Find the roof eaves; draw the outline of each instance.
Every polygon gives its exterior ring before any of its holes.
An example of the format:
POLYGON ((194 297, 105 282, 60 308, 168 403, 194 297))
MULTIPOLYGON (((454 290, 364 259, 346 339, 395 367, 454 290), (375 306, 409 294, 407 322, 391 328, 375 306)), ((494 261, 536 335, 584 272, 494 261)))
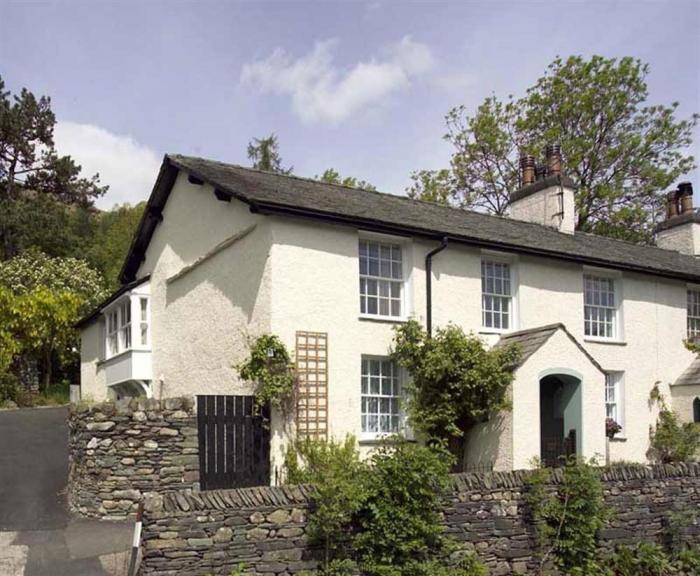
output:
POLYGON ((150 280, 150 275, 147 275, 123 285, 111 294, 99 304, 89 313, 74 324, 74 327, 79 329, 98 317, 103 309, 116 300, 121 296, 130 290, 150 280))

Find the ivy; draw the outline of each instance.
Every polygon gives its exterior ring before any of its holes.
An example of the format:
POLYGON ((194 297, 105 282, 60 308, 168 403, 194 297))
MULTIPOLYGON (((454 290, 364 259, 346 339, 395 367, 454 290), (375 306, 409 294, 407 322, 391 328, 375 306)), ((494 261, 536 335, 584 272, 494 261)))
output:
POLYGON ((292 396, 295 380, 295 375, 290 356, 283 342, 276 335, 262 335, 254 340, 250 346, 250 355, 244 362, 236 367, 242 379, 256 383, 255 397, 257 406, 263 406, 269 404, 277 408, 282 408, 285 402, 292 396))
POLYGON ((678 415, 668 407, 663 395, 659 390, 657 382, 650 394, 650 403, 659 405, 659 410, 656 425, 650 432, 650 446, 648 456, 656 462, 663 463, 683 462, 695 458, 700 450, 700 427, 691 422, 682 423, 678 415))

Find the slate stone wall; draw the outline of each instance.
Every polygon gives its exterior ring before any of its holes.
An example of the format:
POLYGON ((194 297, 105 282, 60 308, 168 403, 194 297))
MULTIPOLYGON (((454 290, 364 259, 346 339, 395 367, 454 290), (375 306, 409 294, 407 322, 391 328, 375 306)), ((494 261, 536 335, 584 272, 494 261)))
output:
POLYGON ((112 518, 121 518, 135 512, 145 493, 199 488, 199 471, 196 411, 193 398, 173 398, 161 400, 136 398, 98 404, 72 406, 69 420, 69 456, 70 460, 69 483, 69 503, 72 509, 85 516, 112 518))
MULTIPOLYGON (((145 576, 227 574, 241 563, 246 564, 246 573, 285 576, 313 567, 318 553, 309 546, 306 530, 310 491, 304 487, 265 487, 247 489, 155 495, 146 499, 143 539, 143 560, 140 573, 145 576)), ((492 576, 529 573, 536 565, 535 536, 527 521, 523 500, 527 472, 466 474, 453 476, 452 490, 447 494, 444 512, 446 530, 454 537, 476 551, 489 566, 492 576)), ((616 516, 601 534, 603 546, 637 542, 641 539, 662 541, 664 522, 675 505, 694 510, 700 510, 700 463, 647 467, 617 467, 604 470, 603 477, 606 501, 616 510, 616 516)), ((685 539, 700 544, 700 530, 696 527, 685 529, 685 539)), ((560 481, 560 472, 554 472, 552 488, 560 481)))

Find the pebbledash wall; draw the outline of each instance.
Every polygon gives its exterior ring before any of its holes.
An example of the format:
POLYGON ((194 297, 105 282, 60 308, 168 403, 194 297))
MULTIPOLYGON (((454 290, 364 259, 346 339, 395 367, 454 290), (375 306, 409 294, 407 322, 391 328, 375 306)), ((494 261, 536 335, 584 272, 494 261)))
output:
POLYGON ((199 488, 198 442, 194 399, 185 397, 160 400, 141 398, 72 407, 69 422, 70 433, 69 444, 70 469, 69 474, 69 501, 71 508, 83 515, 110 518, 124 517, 136 511, 138 504, 146 493, 199 488))
MULTIPOLYGON (((289 486, 155 495, 146 498, 143 537, 143 557, 140 574, 144 576, 227 574, 243 562, 247 573, 283 576, 291 575, 316 566, 316 551, 309 545, 306 529, 311 492, 305 487, 289 486)), ((527 471, 456 475, 446 499, 444 514, 446 530, 456 539, 477 552, 488 565, 492 576, 528 573, 537 563, 534 531, 527 520, 523 501, 527 471)), ((692 511, 700 509, 700 462, 652 467, 622 466, 606 469, 602 473, 606 501, 616 512, 615 517, 600 534, 602 546, 610 547, 620 544, 631 544, 641 540, 662 541, 665 523, 676 505, 692 511)), ((700 527, 690 527, 683 530, 685 540, 700 544, 700 527)), ((561 480, 561 471, 554 471, 552 486, 561 480)))

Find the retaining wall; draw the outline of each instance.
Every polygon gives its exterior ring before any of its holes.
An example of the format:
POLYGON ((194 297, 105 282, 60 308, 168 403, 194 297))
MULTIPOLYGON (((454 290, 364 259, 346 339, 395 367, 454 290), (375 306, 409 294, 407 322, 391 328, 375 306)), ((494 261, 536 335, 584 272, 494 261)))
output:
MULTIPOLYGON (((309 546, 306 529, 310 493, 306 487, 265 487, 245 489, 159 495, 147 498, 143 537, 143 561, 140 574, 149 576, 227 574, 242 562, 246 565, 246 573, 287 576, 315 566, 316 551, 309 546)), ((456 539, 476 551, 489 566, 491 576, 528 573, 536 565, 535 536, 526 519, 523 499, 527 472, 519 471, 510 473, 465 474, 453 476, 452 488, 446 496, 444 512, 446 530, 456 539)), ((646 467, 618 467, 607 469, 602 474, 606 501, 616 512, 615 517, 601 533, 601 544, 606 547, 622 544, 631 544, 643 540, 662 541, 664 523, 675 505, 700 511, 700 463, 646 467)), ((700 529, 687 528, 684 535, 687 540, 700 544, 700 529)), ((561 480, 560 471, 554 471, 551 489, 561 480)))
POLYGON ((135 511, 145 493, 199 488, 199 473, 196 411, 193 398, 173 398, 161 400, 136 398, 98 404, 72 406, 69 420, 69 455, 70 461, 69 484, 69 503, 72 509, 84 515, 112 518, 123 517, 135 511))

